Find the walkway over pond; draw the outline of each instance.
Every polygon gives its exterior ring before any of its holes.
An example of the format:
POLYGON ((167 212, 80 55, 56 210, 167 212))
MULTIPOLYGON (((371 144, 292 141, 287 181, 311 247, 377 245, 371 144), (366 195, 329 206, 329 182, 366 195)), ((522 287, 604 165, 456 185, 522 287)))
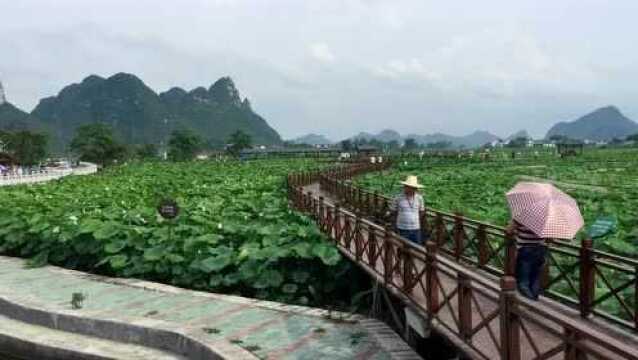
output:
POLYGON ((46 169, 29 174, 20 174, 6 173, 0 174, 0 186, 4 186, 28 184, 41 183, 59 179, 66 176, 73 175, 84 175, 93 174, 98 171, 96 164, 85 162, 81 162, 79 166, 67 169, 46 169))
POLYGON ((404 305, 416 311, 436 330, 453 342, 470 357, 480 359, 638 359, 638 338, 633 331, 637 328, 636 303, 625 301, 619 292, 637 287, 636 273, 638 265, 634 260, 600 252, 591 248, 591 241, 581 246, 558 242, 550 248, 550 262, 556 269, 547 269, 544 284, 547 294, 553 297, 534 302, 518 296, 513 275, 515 263, 515 245, 512 234, 505 233, 504 229, 431 209, 423 220, 423 227, 430 230, 433 240, 424 248, 410 243, 388 230, 385 217, 389 199, 356 187, 346 180, 364 172, 385 169, 387 164, 360 164, 316 172, 292 174, 288 177, 288 190, 292 206, 312 217, 325 234, 337 245, 342 253, 357 264, 402 301, 404 305), (601 306, 604 301, 616 298, 629 316, 622 318, 614 316, 601 306), (560 282, 569 284, 576 296, 558 293, 551 286, 560 282), (608 287, 607 293, 596 292, 596 280, 608 287), (619 277, 621 284, 615 285, 610 280, 610 274, 619 277), (555 261, 560 257, 573 260, 571 264, 565 265, 565 260, 555 261), (571 275, 578 270, 576 279, 571 275))

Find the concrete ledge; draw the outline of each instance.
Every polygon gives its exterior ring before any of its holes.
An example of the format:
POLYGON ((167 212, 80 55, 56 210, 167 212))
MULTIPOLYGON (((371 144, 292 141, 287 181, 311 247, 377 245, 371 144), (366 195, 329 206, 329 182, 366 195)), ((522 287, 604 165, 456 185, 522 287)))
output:
POLYGON ((340 350, 354 357, 378 355, 386 359, 421 359, 392 329, 382 322, 359 315, 234 296, 195 291, 137 279, 112 278, 51 266, 33 269, 24 268, 25 259, 6 257, 0 257, 0 276, 4 280, 0 285, 0 310, 7 318, 56 330, 112 341, 123 344, 128 343, 195 359, 256 359, 261 356, 276 357, 295 354, 325 358, 342 346, 348 347, 340 350), (69 300, 72 294, 86 291, 88 298, 86 305, 74 310, 69 300), (368 339, 351 348, 349 337, 363 332, 368 339), (225 322, 224 317, 237 318, 241 325, 225 322), (282 334, 281 344, 276 340, 278 331, 282 334), (244 312, 249 315, 237 315, 244 312))
POLYGON ((41 344, 36 341, 29 341, 16 337, 0 334, 0 358, 3 358, 3 355, 26 356, 38 354, 38 360, 58 360, 62 359, 75 360, 111 360, 101 356, 93 355, 83 352, 46 345, 41 344))
POLYGON ((210 346, 179 331, 162 328, 159 321, 153 321, 154 327, 91 318, 51 311, 32 308, 14 303, 3 297, 0 297, 0 312, 7 317, 27 323, 62 331, 76 333, 121 342, 131 343, 167 351, 193 359, 201 360, 212 359, 257 359, 254 355, 237 346, 227 343, 218 343, 219 348, 210 346))

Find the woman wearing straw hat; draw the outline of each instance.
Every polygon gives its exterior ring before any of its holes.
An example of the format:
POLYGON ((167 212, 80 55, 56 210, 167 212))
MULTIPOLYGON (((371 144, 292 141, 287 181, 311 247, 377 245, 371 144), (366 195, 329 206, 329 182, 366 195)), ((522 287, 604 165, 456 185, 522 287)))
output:
POLYGON ((585 223, 575 200, 549 183, 520 182, 506 194, 507 200, 511 210, 512 218, 508 231, 516 233, 517 251, 515 274, 519 291, 522 295, 536 301, 541 293, 541 275, 547 251, 547 244, 553 239, 572 240, 585 223))
POLYGON ((417 191, 423 187, 419 184, 416 176, 410 174, 406 180, 401 182, 403 186, 403 192, 395 198, 391 205, 391 210, 396 219, 396 227, 399 235, 418 245, 423 243, 422 235, 420 227, 420 220, 425 209, 423 197, 417 191))

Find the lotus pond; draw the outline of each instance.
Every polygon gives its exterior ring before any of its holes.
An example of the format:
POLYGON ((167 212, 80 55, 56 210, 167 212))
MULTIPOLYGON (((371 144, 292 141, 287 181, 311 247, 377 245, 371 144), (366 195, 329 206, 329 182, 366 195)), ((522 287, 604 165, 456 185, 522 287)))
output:
POLYGON ((235 294, 291 303, 317 305, 335 304, 336 299, 349 299, 357 289, 347 277, 356 276, 349 263, 342 259, 336 248, 324 238, 312 221, 288 209, 285 188, 285 176, 291 171, 315 168, 319 164, 307 160, 245 162, 135 163, 108 169, 95 176, 73 176, 41 185, 0 188, 0 254, 31 258, 31 264, 35 266, 47 263, 114 276, 143 278, 189 288, 235 294), (175 220, 165 220, 158 215, 156 208, 162 198, 174 198, 182 210, 175 220))
POLYGON ((481 161, 477 159, 451 160, 425 158, 421 161, 413 159, 399 162, 395 168, 382 173, 372 173, 357 179, 357 183, 370 190, 377 190, 387 195, 393 195, 401 191, 400 181, 410 174, 418 175, 420 181, 424 186, 423 193, 429 207, 449 212, 459 212, 470 218, 498 225, 506 225, 510 217, 504 193, 520 181, 551 181, 559 188, 572 196, 578 201, 587 225, 591 225, 598 217, 613 216, 618 220, 617 232, 595 242, 596 247, 624 254, 635 255, 638 238, 638 150, 586 150, 582 155, 562 159, 555 157, 512 159, 505 157, 490 161, 481 161))

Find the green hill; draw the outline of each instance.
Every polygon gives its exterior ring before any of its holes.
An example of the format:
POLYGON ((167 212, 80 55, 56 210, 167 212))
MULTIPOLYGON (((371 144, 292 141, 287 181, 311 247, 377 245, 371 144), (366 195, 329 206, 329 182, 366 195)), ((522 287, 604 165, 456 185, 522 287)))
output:
MULTIPOLYGON (((241 100, 238 91, 230 78, 226 77, 219 80, 208 89, 200 87, 188 92, 177 87, 158 95, 133 74, 120 73, 107 78, 91 75, 78 84, 72 84, 62 89, 58 95, 42 99, 31 114, 52 130, 53 136, 62 144, 68 144, 78 126, 95 122, 104 122, 111 125, 122 140, 129 144, 164 143, 172 130, 180 128, 188 128, 196 132, 212 145, 222 145, 229 135, 236 130, 243 130, 252 136, 255 143, 264 144, 277 144, 281 142, 279 134, 268 125, 266 121, 252 110, 247 99, 241 100)), ((7 121, 0 116, 0 127, 7 121)))
POLYGON ((208 141, 213 145, 222 144, 230 134, 237 130, 241 130, 251 135, 255 144, 277 144, 281 142, 279 134, 273 129, 268 124, 264 119, 253 111, 248 99, 241 100, 239 93, 230 77, 223 77, 216 82, 208 89, 198 87, 188 92, 180 88, 173 88, 159 95, 162 102, 166 107, 168 116, 166 122, 175 126, 185 126, 195 130, 201 134, 205 134, 208 141))
POLYGON ((0 129, 13 131, 22 130, 31 130, 38 129, 41 125, 30 114, 23 111, 8 102, 4 102, 0 104, 0 129))
POLYGON ((555 136, 565 136, 569 138, 583 140, 610 140, 614 138, 625 138, 626 136, 638 133, 638 124, 624 116, 615 106, 608 106, 596 110, 571 122, 560 122, 553 126, 548 132, 546 136, 548 138, 555 136))

